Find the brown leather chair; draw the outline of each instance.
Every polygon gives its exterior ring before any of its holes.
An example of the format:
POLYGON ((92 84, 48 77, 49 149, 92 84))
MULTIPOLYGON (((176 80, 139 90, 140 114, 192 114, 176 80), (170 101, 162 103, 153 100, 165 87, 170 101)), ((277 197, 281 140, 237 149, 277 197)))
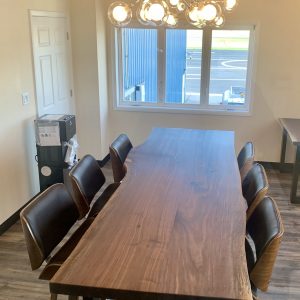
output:
MULTIPOLYGON (((60 183, 52 186, 40 194, 23 209, 20 214, 20 218, 25 238, 32 270, 38 269, 46 259, 47 263, 40 275, 39 278, 45 280, 50 280, 71 253, 81 238, 92 222, 92 219, 86 221, 79 227, 53 256, 50 256, 55 248, 60 243, 77 220, 79 215, 77 208, 71 196, 64 185, 60 183)), ((56 299, 56 295, 51 295, 51 299, 56 299)))
POLYGON ((70 172, 69 175, 71 179, 72 186, 74 195, 74 199, 77 205, 79 212, 79 219, 83 218, 88 214, 87 218, 93 218, 97 215, 107 202, 118 187, 121 183, 114 183, 109 185, 103 192, 94 202, 90 209, 91 204, 95 197, 95 196, 104 184, 106 180, 104 175, 97 161, 93 156, 89 155, 85 155, 78 163, 70 172))
POLYGON ((267 176, 265 172, 264 168, 261 164, 255 163, 250 170, 242 183, 242 189, 243 195, 246 201, 248 206, 247 213, 247 220, 251 215, 255 208, 265 196, 268 190, 269 186, 267 176))
POLYGON ((253 164, 254 160, 254 147, 252 142, 247 142, 240 151, 237 158, 239 169, 240 171, 241 181, 243 181, 247 174, 250 170, 253 164))
POLYGON ((257 295, 256 293, 258 288, 262 291, 267 291, 270 280, 277 255, 284 231, 280 213, 276 204, 273 199, 269 197, 265 197, 257 206, 247 222, 247 227, 248 237, 245 244, 248 270, 252 288, 253 298, 256 299, 257 295))
POLYGON ((124 164, 127 156, 129 152, 132 148, 133 147, 127 135, 125 134, 121 134, 118 138, 113 141, 109 148, 111 161, 112 163, 112 167, 114 179, 115 182, 119 182, 123 179, 126 174, 126 165, 124 164))

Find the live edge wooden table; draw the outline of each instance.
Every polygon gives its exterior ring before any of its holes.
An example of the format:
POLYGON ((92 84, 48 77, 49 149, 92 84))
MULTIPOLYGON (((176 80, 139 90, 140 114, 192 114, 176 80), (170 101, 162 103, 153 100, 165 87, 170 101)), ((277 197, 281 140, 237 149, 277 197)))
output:
POLYGON ((281 150, 280 167, 281 172, 284 167, 286 151, 287 137, 288 135, 291 140, 292 144, 296 146, 296 156, 293 169, 293 176, 291 189, 290 198, 291 202, 294 203, 300 204, 300 197, 297 197, 297 190, 298 180, 300 169, 300 119, 284 118, 279 119, 281 125, 283 129, 282 142, 281 150))
POLYGON ((246 216, 246 205, 242 196, 240 178, 234 148, 234 133, 223 131, 208 131, 185 129, 171 129, 155 128, 145 143, 131 150, 126 162, 128 168, 126 177, 117 191, 97 217, 69 258, 62 266, 50 282, 51 293, 114 299, 168 299, 252 299, 244 247, 246 216))

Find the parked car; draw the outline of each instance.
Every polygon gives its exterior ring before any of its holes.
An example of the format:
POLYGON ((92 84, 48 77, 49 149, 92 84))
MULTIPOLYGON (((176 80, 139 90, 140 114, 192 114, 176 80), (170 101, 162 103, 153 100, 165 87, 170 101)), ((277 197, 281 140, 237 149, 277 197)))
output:
POLYGON ((231 86, 230 89, 226 90, 223 94, 222 104, 236 105, 240 105, 245 103, 245 87, 239 86, 231 86))

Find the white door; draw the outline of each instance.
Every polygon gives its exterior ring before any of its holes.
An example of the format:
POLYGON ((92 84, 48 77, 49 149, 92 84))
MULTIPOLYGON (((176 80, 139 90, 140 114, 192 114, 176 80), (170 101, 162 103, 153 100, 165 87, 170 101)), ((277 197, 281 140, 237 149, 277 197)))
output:
POLYGON ((71 59, 67 26, 67 20, 64 14, 47 12, 31 12, 31 20, 32 40, 34 64, 37 104, 37 113, 39 117, 45 114, 74 114, 74 103, 72 98, 71 59))

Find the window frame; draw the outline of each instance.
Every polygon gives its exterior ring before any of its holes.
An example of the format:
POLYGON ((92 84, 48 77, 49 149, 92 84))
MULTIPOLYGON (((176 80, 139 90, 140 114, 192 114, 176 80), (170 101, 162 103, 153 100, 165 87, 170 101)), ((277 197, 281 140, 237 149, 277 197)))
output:
MULTIPOLYGON (((166 43, 166 31, 170 28, 158 27, 133 26, 127 28, 146 29, 156 29, 158 33, 158 49, 164 44, 164 51, 158 51, 158 62, 157 71, 159 76, 157 78, 158 97, 157 102, 143 102, 125 101, 123 93, 123 83, 122 44, 122 28, 114 28, 113 33, 114 38, 113 41, 114 50, 113 61, 114 69, 113 80, 116 84, 113 90, 114 100, 114 109, 118 110, 133 111, 158 112, 185 113, 210 114, 217 115, 227 115, 248 116, 252 114, 252 108, 253 104, 252 95, 252 79, 254 72, 255 33, 256 29, 256 25, 231 25, 225 26, 219 29, 215 28, 203 28, 203 32, 200 85, 201 83, 200 94, 200 104, 188 104, 164 102, 166 74, 166 61, 165 57, 166 43), (245 104, 237 106, 223 104, 217 105, 213 105, 209 104, 210 73, 212 37, 213 30, 249 30, 249 38, 248 59, 246 79, 246 91, 245 104)), ((181 29, 188 30, 193 29, 200 30, 190 26, 184 26, 173 30, 181 29)))

